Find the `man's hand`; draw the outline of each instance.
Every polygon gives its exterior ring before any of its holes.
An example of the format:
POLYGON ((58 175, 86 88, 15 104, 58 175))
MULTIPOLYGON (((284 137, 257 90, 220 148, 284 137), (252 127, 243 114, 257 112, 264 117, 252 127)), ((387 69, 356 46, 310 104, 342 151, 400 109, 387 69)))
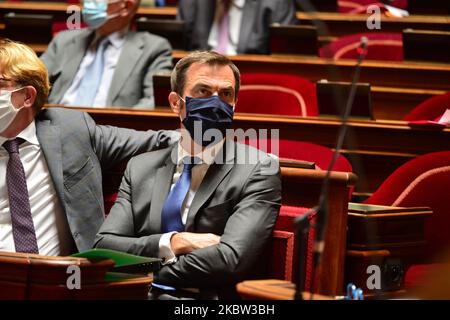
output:
POLYGON ((218 244, 220 241, 220 236, 214 234, 208 233, 199 233, 181 232, 173 235, 171 239, 171 248, 176 256, 189 253, 194 250, 218 244))

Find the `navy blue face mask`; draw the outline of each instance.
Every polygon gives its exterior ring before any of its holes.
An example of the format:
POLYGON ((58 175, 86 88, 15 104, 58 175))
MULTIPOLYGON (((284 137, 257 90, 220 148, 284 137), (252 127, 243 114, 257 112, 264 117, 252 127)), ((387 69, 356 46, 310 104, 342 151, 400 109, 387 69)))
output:
POLYGON ((221 100, 217 95, 205 98, 198 98, 186 97, 185 106, 186 104, 186 116, 182 122, 188 132, 190 133, 191 137, 196 143, 205 147, 212 143, 216 143, 225 138, 227 129, 231 128, 233 117, 233 106, 221 100), (209 129, 216 129, 208 132, 209 129), (222 136, 219 136, 219 131, 222 136))

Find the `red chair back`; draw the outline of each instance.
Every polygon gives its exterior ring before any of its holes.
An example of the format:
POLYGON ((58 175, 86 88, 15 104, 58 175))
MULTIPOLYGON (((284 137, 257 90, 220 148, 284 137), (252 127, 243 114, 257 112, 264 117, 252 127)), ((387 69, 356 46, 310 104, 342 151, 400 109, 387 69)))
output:
POLYGON ((357 59, 359 55, 358 50, 361 41, 361 37, 367 37, 368 41, 368 45, 366 59, 371 60, 399 61, 403 61, 403 42, 401 33, 361 33, 342 37, 322 47, 319 51, 319 56, 323 58, 331 58, 336 60, 341 59, 357 59))
POLYGON ((371 204, 405 207, 430 207, 434 214, 426 221, 425 228, 425 238, 427 241, 427 248, 426 253, 431 258, 437 255, 450 246, 450 232, 448 232, 450 220, 450 151, 445 151, 427 154, 420 156, 404 164, 388 177, 370 198, 364 202, 371 204))
POLYGON ((438 95, 428 99, 420 104, 416 107, 404 117, 404 121, 427 120, 435 120, 444 113, 446 109, 450 109, 450 92, 440 95, 438 95))
POLYGON ((300 116, 318 116, 317 101, 315 93, 315 84, 298 76, 285 74, 255 73, 247 73, 241 75, 241 85, 235 112, 285 115, 300 116))
MULTIPOLYGON (((253 140, 246 141, 246 143, 263 151, 269 153, 275 153, 279 158, 284 159, 296 160, 312 162, 316 164, 317 169, 323 170, 327 170, 333 156, 333 152, 330 148, 312 143, 293 140, 281 139, 279 141, 277 150, 277 146, 274 141, 259 138, 257 142, 253 140)), ((352 172, 352 167, 350 163, 343 155, 339 155, 339 156, 333 167, 333 171, 352 172)))
MULTIPOLYGON (((377 5, 381 8, 384 8, 384 4, 380 1, 370 0, 338 0, 338 11, 342 13, 367 13, 367 8, 371 5, 377 5)), ((402 9, 407 9, 407 4, 408 6, 407 0, 394 0, 391 5, 392 6, 402 9)))

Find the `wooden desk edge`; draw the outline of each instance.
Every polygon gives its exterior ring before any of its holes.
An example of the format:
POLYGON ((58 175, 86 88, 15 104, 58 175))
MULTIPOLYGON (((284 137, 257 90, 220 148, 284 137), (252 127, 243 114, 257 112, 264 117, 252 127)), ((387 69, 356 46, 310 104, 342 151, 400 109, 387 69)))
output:
MULTIPOLYGON (((238 293, 243 297, 249 299, 260 300, 294 300, 295 288, 294 284, 288 281, 272 279, 267 280, 250 280, 239 283, 236 286, 238 293)), ((311 298, 310 293, 304 292, 303 297, 304 300, 334 300, 336 298, 317 294, 313 294, 311 298)))

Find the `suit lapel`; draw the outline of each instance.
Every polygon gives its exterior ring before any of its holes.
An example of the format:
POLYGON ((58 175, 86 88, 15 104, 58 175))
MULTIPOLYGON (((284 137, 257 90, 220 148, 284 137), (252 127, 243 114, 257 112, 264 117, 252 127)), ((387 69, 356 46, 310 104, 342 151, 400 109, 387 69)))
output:
POLYGON ((175 144, 166 160, 163 166, 159 167, 157 170, 153 184, 153 191, 151 199, 150 214, 150 224, 151 228, 160 232, 161 228, 161 214, 163 206, 169 192, 172 183, 172 179, 176 166, 172 159, 176 159, 177 152, 177 148, 175 144))
POLYGON ((118 62, 116 67, 108 94, 107 101, 107 105, 113 105, 113 102, 119 93, 122 87, 127 81, 130 74, 143 53, 144 44, 138 34, 133 32, 128 32, 126 36, 118 62))
POLYGON ((238 45, 237 50, 238 53, 243 53, 248 44, 254 22, 255 24, 256 15, 259 11, 257 7, 259 3, 254 0, 246 0, 243 10, 241 28, 240 32, 238 45))
POLYGON ((45 157, 49 171, 53 181, 56 192, 64 209, 65 209, 64 191, 63 182, 62 153, 60 130, 59 126, 53 125, 51 124, 50 120, 43 120, 43 121, 36 119, 36 133, 45 157))
POLYGON ((225 163, 221 164, 220 161, 217 161, 210 166, 200 186, 195 195, 190 207, 186 224, 186 231, 192 231, 194 226, 195 217, 200 209, 215 191, 220 183, 230 171, 234 165, 234 158, 235 146, 233 140, 226 140, 225 149, 225 163))
POLYGON ((59 103, 70 86, 75 76, 78 71, 79 67, 84 56, 94 35, 94 32, 90 30, 85 30, 85 31, 76 36, 73 37, 72 41, 67 46, 66 52, 68 53, 64 62, 62 70, 60 84, 58 88, 53 88, 58 92, 55 100, 59 103))

